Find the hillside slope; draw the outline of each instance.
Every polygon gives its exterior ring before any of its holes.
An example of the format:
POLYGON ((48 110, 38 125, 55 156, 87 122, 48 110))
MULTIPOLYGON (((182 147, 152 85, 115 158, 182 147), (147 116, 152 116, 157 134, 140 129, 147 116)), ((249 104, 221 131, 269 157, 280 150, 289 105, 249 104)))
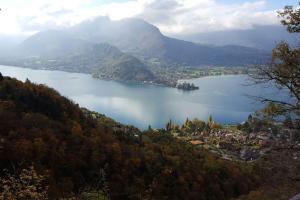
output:
POLYGON ((153 80, 154 76, 146 67, 145 65, 133 56, 123 53, 117 48, 108 44, 102 43, 92 43, 79 39, 74 38, 67 34, 60 31, 52 30, 41 32, 29 38, 16 48, 12 57, 6 62, 2 60, 2 64, 8 64, 12 65, 23 66, 40 69, 50 69, 95 74, 102 73, 104 78, 111 78, 117 80, 137 81, 146 80, 153 80))
MULTIPOLYGON (((11 78, 0 76, 0 180, 5 177, 4 169, 10 174, 17 176, 21 171, 33 165, 37 172, 47 177, 47 196, 51 199, 75 197, 79 198, 86 194, 96 193, 100 190, 112 199, 180 199, 203 199, 220 200, 238 196, 247 192, 254 187, 257 179, 251 175, 249 170, 240 167, 235 163, 219 159, 204 150, 195 148, 190 144, 176 139, 167 133, 150 130, 142 134, 135 128, 122 125, 102 115, 83 110, 69 100, 61 96, 55 91, 43 85, 36 85, 29 82, 24 83, 11 78)), ((0 196, 11 192, 11 195, 17 195, 16 191, 9 190, 12 186, 0 185, 0 196)), ((26 190, 28 186, 21 184, 26 190)))

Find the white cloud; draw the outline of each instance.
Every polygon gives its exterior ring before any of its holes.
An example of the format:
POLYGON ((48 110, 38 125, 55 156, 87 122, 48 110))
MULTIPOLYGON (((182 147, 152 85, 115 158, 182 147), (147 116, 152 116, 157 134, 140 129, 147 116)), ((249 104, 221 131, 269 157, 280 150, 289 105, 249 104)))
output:
POLYGON ((23 33, 30 33, 41 30, 69 26, 97 16, 109 16, 112 20, 117 20, 130 17, 139 17, 159 27, 162 32, 169 34, 191 33, 209 31, 232 29, 245 29, 250 28, 254 25, 262 25, 279 23, 275 11, 269 10, 265 1, 259 0, 252 2, 236 4, 223 4, 219 3, 215 0, 133 0, 121 3, 108 3, 93 6, 93 0, 25 0, 21 1, 17 0, 0 0, 0 7, 3 9, 0 13, 0 33, 16 34, 23 33))
MULTIPOLYGON (((228 5, 220 4, 213 0, 194 1, 190 0, 180 0, 175 8, 172 9, 159 11, 158 9, 154 10, 152 6, 148 7, 141 13, 141 17, 149 21, 154 21, 160 28, 163 32, 172 34, 177 33, 189 33, 213 31, 231 29, 246 29, 250 28, 254 25, 265 25, 278 23, 278 19, 275 11, 270 11, 266 10, 266 1, 258 1, 251 3, 238 4, 228 5), (159 19, 163 17, 163 20, 159 19)), ((152 3, 155 4, 161 4, 158 0, 152 3)))

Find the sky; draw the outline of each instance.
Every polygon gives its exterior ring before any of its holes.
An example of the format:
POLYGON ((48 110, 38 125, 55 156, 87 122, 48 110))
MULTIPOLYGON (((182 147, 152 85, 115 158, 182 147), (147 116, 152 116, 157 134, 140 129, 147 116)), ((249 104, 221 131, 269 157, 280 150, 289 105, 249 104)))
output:
POLYGON ((141 18, 155 25, 164 33, 168 35, 181 34, 193 34, 195 33, 239 29, 250 29, 256 25, 270 25, 279 24, 279 19, 276 13, 277 10, 282 9, 284 5, 298 5, 298 0, 0 0, 0 34, 21 35, 30 35, 42 30, 63 28, 77 24, 85 20, 93 19, 98 16, 107 16, 113 20, 119 20, 130 17, 141 18))

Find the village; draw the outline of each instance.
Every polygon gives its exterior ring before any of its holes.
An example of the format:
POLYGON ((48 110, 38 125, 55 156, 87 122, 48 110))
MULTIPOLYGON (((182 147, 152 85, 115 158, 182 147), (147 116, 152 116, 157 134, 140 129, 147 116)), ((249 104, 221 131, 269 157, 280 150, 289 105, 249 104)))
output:
POLYGON ((173 131, 174 136, 181 140, 189 142, 197 147, 206 149, 224 159, 228 160, 247 161, 249 162, 254 161, 260 158, 264 155, 272 151, 289 149, 293 150, 294 158, 300 160, 300 133, 298 128, 290 128, 282 123, 264 124, 260 121, 251 117, 249 120, 240 125, 226 125, 222 126, 210 120, 208 124, 199 128, 194 127, 187 130, 186 126, 192 126, 200 122, 196 120, 186 122, 181 129, 181 131, 185 131, 185 133, 173 131), (248 130, 252 125, 253 129, 248 130))

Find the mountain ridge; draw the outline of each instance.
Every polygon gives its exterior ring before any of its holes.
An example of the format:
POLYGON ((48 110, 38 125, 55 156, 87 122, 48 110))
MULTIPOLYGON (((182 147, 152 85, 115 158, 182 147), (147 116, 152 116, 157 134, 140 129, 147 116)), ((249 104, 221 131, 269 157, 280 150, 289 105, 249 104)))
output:
POLYGON ((277 43, 283 41, 287 41, 289 44, 298 43, 297 36, 300 35, 295 33, 291 34, 283 27, 279 25, 256 25, 250 29, 242 30, 232 30, 222 31, 208 32, 189 34, 177 34, 171 35, 180 39, 186 40, 197 43, 204 44, 208 44, 220 46, 229 45, 236 45, 250 47, 270 51, 275 47, 277 43))
POLYGON ((261 50, 245 47, 241 49, 236 53, 234 48, 228 47, 231 52, 229 55, 224 52, 223 47, 219 47, 206 45, 202 45, 191 42, 168 37, 163 35, 158 28, 141 19, 131 18, 116 21, 112 21, 104 17, 100 17, 87 21, 65 30, 80 38, 92 42, 96 42, 98 41, 110 43, 124 51, 137 57, 143 61, 148 61, 152 59, 158 59, 162 64, 173 65, 190 65, 194 66, 211 64, 212 65, 222 65, 225 58, 230 61, 227 61, 228 65, 242 65, 257 64, 262 63, 258 60, 266 60, 268 56, 267 52, 261 50), (241 63, 241 59, 245 59, 245 61, 241 63), (88 35, 85 30, 89 30, 88 35))
POLYGON ((15 48, 11 57, 7 58, 1 59, 1 64, 7 65, 24 66, 39 69, 60 70, 74 72, 88 73, 100 78, 124 81, 143 82, 150 82, 175 87, 179 77, 175 78, 172 74, 181 70, 185 68, 218 67, 240 67, 264 64, 270 55, 264 51, 247 47, 231 45, 216 47, 218 46, 202 45, 186 41, 168 37, 163 35, 158 28, 141 19, 131 18, 116 21, 112 21, 105 17, 98 17, 92 20, 88 20, 68 28, 57 30, 49 30, 40 32, 28 38, 15 48))

